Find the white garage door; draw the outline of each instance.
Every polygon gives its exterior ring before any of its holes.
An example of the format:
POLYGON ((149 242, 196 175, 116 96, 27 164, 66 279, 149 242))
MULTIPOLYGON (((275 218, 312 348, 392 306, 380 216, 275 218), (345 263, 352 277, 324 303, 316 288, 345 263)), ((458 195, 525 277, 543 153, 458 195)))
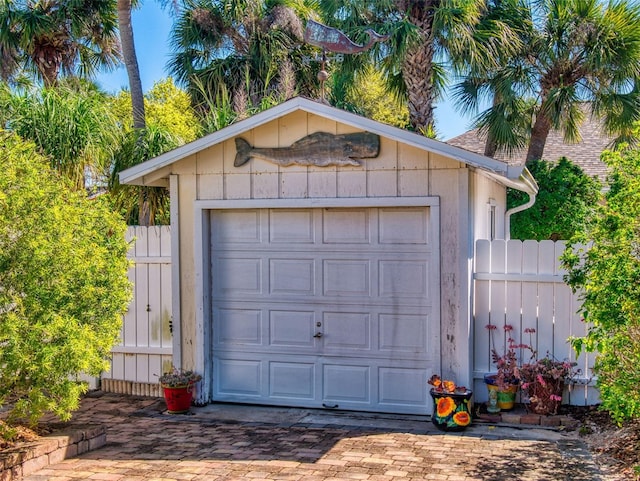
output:
POLYGON ((211 293, 213 376, 213 400, 288 406, 315 407, 402 413, 427 413, 427 378, 439 370, 439 320, 433 297, 439 295, 434 242, 438 236, 431 219, 429 207, 395 207, 391 208, 355 208, 214 210, 210 211, 211 241, 211 293))

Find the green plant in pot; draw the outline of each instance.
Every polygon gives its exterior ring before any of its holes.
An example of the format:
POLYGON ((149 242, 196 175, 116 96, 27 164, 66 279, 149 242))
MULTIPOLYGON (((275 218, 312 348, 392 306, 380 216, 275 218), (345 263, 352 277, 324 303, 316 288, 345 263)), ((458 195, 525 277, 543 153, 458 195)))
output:
POLYGON ((180 414, 188 412, 191 405, 195 383, 201 380, 201 375, 197 374, 190 370, 179 369, 172 365, 171 370, 163 374, 159 377, 159 381, 162 387, 167 407, 167 411, 171 414, 180 414))

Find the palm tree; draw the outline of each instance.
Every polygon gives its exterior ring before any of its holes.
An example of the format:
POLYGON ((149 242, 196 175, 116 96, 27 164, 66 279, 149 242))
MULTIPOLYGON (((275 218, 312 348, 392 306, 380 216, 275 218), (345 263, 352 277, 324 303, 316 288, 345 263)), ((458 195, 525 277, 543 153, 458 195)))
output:
POLYGON ((222 97, 231 94, 238 112, 245 111, 269 98, 287 99, 295 94, 311 95, 318 83, 305 57, 312 57, 311 48, 302 44, 303 26, 301 19, 308 16, 312 11, 313 2, 306 0, 282 0, 278 1, 248 0, 225 1, 217 0, 187 0, 174 28, 171 41, 174 52, 169 64, 169 70, 179 84, 185 85, 197 104, 206 109, 207 99, 222 97))
POLYGON ((71 181, 77 190, 85 188, 87 178, 106 180, 113 148, 120 143, 120 130, 103 94, 96 91, 92 85, 75 87, 60 84, 55 88, 45 88, 38 91, 12 92, 4 90, 0 97, 0 105, 3 111, 0 120, 7 122, 8 128, 24 139, 33 141, 41 154, 48 158, 52 168, 71 181))
POLYGON ((109 179, 109 193, 116 208, 131 225, 136 224, 145 226, 170 223, 169 210, 169 190, 163 187, 133 186, 120 184, 118 173, 127 168, 131 167, 179 146, 181 141, 167 130, 151 124, 147 129, 135 129, 127 133, 119 149, 114 156, 114 163, 111 175, 109 179))
POLYGON ((598 0, 547 0, 528 5, 532 28, 523 42, 524 48, 503 62, 500 68, 477 75, 470 75, 465 82, 476 87, 467 90, 468 97, 460 102, 468 107, 477 103, 477 97, 484 95, 493 105, 478 116, 476 124, 492 132, 502 131, 504 135, 493 138, 503 150, 515 147, 508 138, 522 140, 524 131, 528 139, 526 162, 527 166, 542 157, 548 134, 552 129, 562 131, 568 142, 579 140, 578 128, 587 113, 602 120, 606 133, 619 141, 634 141, 633 124, 640 119, 640 5, 625 0, 603 3, 598 0))
POLYGON ((89 78, 100 68, 113 68, 120 59, 119 45, 117 39, 116 0, 91 0, 81 1, 43 0, 35 2, 26 0, 3 0, 0 4, 0 50, 12 60, 14 67, 33 72, 48 87, 53 86, 60 76, 75 76, 89 78))
POLYGON ((121 45, 122 45, 122 54, 125 64, 129 81, 133 116, 133 125, 135 129, 144 129, 146 126, 144 97, 136 51, 134 41, 134 34, 132 26, 131 12, 133 3, 138 3, 130 0, 117 0, 117 11, 121 45))
POLYGON ((341 86, 350 84, 355 74, 365 69, 369 61, 382 67, 391 90, 408 101, 411 127, 415 130, 426 134, 434 129, 434 104, 446 83, 445 58, 472 54, 476 57, 493 66, 499 49, 509 49, 515 36, 497 22, 493 26, 501 28, 481 42, 474 42, 475 26, 480 19, 485 5, 483 0, 328 0, 320 3, 324 18, 331 25, 341 29, 358 41, 364 38, 364 33, 367 28, 390 35, 389 41, 378 44, 364 56, 345 58, 338 68, 339 72, 332 74, 334 102, 339 104, 346 90, 341 86), (499 43, 494 39, 503 39, 499 43))

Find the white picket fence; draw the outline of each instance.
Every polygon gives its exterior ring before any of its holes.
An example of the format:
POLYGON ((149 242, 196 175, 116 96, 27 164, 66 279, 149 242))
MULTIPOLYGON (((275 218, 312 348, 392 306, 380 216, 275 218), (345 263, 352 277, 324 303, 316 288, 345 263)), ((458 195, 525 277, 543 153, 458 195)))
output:
MULTIPOLYGON (((558 259, 566 246, 563 242, 481 240, 476 243, 474 274, 474 300, 473 327, 474 342, 473 367, 475 400, 481 402, 487 400, 487 391, 483 381, 484 374, 493 370, 490 353, 490 334, 485 326, 490 323, 499 327, 494 333, 496 341, 505 343, 503 324, 514 326, 512 336, 519 342, 529 343, 529 334, 524 333, 525 328, 535 328, 533 343, 542 356, 548 354, 559 360, 569 359, 576 362, 583 373, 578 382, 566 388, 564 402, 589 405, 598 402, 598 394, 591 377, 592 355, 581 355, 578 359, 567 341, 570 336, 583 336, 586 328, 578 313, 579 299, 563 281, 563 273, 558 259)), ((171 234, 169 226, 156 227, 128 227, 127 240, 134 240, 129 255, 134 263, 129 272, 130 279, 134 284, 134 298, 124 319, 120 344, 112 350, 111 370, 101 376, 102 389, 113 392, 143 395, 161 396, 156 376, 170 368, 172 360, 171 308, 171 234)))
MULTIPOLYGON (((559 259, 565 248, 565 242, 502 240, 479 240, 476 244, 474 278, 474 315, 473 320, 474 342, 473 372, 476 401, 487 400, 487 391, 483 380, 484 374, 495 370, 491 360, 491 339, 498 346, 498 352, 504 352, 506 337, 503 328, 505 324, 514 327, 510 334, 517 343, 531 344, 541 358, 548 355, 557 360, 569 360, 576 363, 582 373, 565 390, 563 402, 578 405, 590 405, 598 402, 598 392, 593 386, 594 382, 592 374, 593 354, 577 356, 567 340, 572 336, 584 336, 586 327, 579 313, 580 303, 579 298, 563 280, 564 272, 561 267, 559 259), (498 327, 492 335, 486 327, 489 323, 498 327), (534 334, 526 333, 525 329, 536 329, 534 334)), ((528 360, 526 350, 519 352, 528 360)))
POLYGON ((102 389, 107 391, 150 396, 161 396, 157 377, 171 367, 172 355, 171 314, 172 310, 171 291, 171 232, 169 226, 155 226, 151 227, 128 227, 126 240, 132 242, 128 257, 134 262, 129 271, 129 278, 134 286, 134 297, 124 317, 120 344, 112 349, 111 370, 102 374, 102 389))

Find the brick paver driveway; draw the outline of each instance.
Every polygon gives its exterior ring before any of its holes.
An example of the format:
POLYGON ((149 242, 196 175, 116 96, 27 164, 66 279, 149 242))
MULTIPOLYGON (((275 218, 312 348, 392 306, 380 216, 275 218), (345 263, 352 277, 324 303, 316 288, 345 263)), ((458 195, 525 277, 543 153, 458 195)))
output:
POLYGON ((24 481, 92 479, 97 480, 291 480, 314 481, 351 480, 386 481, 409 480, 529 480, 534 481, 555 480, 588 481, 617 479, 613 474, 602 472, 576 434, 528 429, 519 430, 483 425, 471 427, 461 434, 442 434, 425 420, 387 419, 381 422, 366 418, 354 423, 352 418, 323 417, 324 413, 307 415, 302 423, 299 417, 281 416, 293 411, 263 408, 259 422, 250 416, 253 408, 246 408, 246 418, 236 410, 230 417, 224 407, 194 408, 195 415, 172 416, 161 413, 162 401, 111 394, 83 399, 82 409, 74 416, 74 423, 105 424, 107 428, 107 446, 52 466, 25 477, 24 481))

